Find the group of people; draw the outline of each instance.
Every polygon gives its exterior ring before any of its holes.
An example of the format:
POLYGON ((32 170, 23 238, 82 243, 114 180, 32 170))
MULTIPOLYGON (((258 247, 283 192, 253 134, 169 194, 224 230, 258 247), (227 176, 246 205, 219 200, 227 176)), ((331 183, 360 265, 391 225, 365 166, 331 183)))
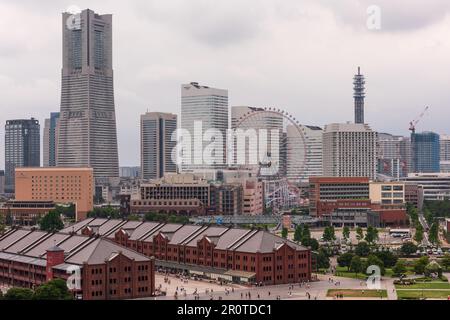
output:
POLYGON ((334 283, 336 287, 337 286, 340 286, 341 282, 340 284, 340 281, 336 281, 332 278, 329 278, 328 281, 330 283, 334 283))

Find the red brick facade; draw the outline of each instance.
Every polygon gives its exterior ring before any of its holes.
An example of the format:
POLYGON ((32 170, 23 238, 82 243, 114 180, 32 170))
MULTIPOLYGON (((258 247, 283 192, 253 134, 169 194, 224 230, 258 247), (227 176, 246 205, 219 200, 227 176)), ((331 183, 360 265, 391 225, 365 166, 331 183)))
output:
POLYGON ((151 241, 130 240, 128 234, 122 230, 118 230, 115 235, 115 241, 122 245, 137 251, 147 256, 154 256, 156 259, 175 263, 180 265, 180 269, 189 269, 190 265, 226 270, 242 271, 244 272, 255 273, 255 282, 270 285, 276 284, 295 283, 311 280, 311 251, 307 249, 297 250, 286 243, 282 243, 281 238, 279 247, 269 252, 264 253, 258 252, 240 252, 239 249, 231 250, 223 250, 215 249, 216 245, 206 236, 197 241, 196 246, 180 245, 169 244, 170 240, 164 233, 160 232, 155 235, 151 241))
POLYGON ((16 287, 35 288, 53 279, 69 280, 68 286, 75 295, 85 300, 109 300, 142 298, 153 296, 155 291, 154 259, 145 256, 118 245, 112 241, 96 236, 85 236, 61 233, 49 234, 39 231, 29 231, 18 229, 8 232, 0 238, 0 269, 0 284, 16 287), (44 250, 45 255, 36 254, 35 248, 44 248, 48 242, 56 244, 59 239, 59 244, 44 250))

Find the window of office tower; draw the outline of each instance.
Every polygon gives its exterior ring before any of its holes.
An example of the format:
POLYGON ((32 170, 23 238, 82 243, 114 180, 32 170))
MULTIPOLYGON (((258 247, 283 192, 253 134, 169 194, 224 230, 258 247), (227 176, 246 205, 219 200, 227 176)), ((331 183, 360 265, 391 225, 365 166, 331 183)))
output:
POLYGON ((82 34, 81 30, 73 30, 72 33, 72 67, 75 69, 81 69, 82 65, 82 34))
POLYGON ((102 69, 104 66, 104 36, 103 31, 97 30, 95 30, 95 68, 98 69, 102 69))

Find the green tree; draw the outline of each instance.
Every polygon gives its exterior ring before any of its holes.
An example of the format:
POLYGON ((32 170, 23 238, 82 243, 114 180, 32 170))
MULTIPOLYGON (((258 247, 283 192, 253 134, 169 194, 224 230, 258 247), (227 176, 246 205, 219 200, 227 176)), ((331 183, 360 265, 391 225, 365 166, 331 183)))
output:
POLYGON ((424 274, 426 266, 429 264, 429 258, 426 256, 425 256, 418 259, 414 262, 414 270, 416 274, 424 274))
POLYGON ((120 211, 110 206, 105 206, 107 207, 100 207, 102 208, 96 207, 86 215, 90 218, 102 218, 119 219, 121 216, 120 211))
POLYGON ((56 232, 64 228, 64 225, 60 216, 58 212, 52 210, 40 220, 40 229, 44 231, 51 232, 56 232))
POLYGON ((55 211, 59 214, 68 218, 75 218, 76 208, 74 204, 69 204, 71 205, 56 205, 55 207, 55 211))
POLYGON ((354 256, 354 254, 349 252, 342 254, 337 258, 338 265, 341 267, 347 267, 348 270, 350 270, 351 263, 354 256))
POLYGON ((307 245, 303 244, 303 243, 302 241, 302 245, 307 246, 311 248, 311 250, 316 251, 318 250, 320 246, 318 240, 313 238, 310 238, 307 243, 308 243, 307 245))
POLYGON ((281 234, 282 238, 287 239, 288 235, 288 230, 287 228, 283 228, 281 234))
POLYGON ((308 225, 304 225, 303 228, 302 234, 301 243, 303 246, 311 247, 313 251, 314 250, 318 250, 319 246, 319 244, 317 240, 313 238, 311 238, 311 233, 308 225))
POLYGON ((439 223, 435 221, 432 224, 429 231, 428 238, 430 242, 437 245, 440 241, 439 240, 439 223))
POLYGON ((355 248, 355 254, 361 257, 366 257, 370 254, 371 250, 369 245, 367 242, 363 241, 362 241, 358 243, 355 248))
MULTIPOLYGON (((189 222, 189 217, 185 216, 169 215, 167 218, 167 222, 169 223, 184 224, 188 224, 189 222)), ((262 229, 262 226, 261 227, 262 229)))
POLYGON ((392 252, 387 250, 382 250, 384 251, 379 251, 375 252, 375 255, 382 260, 385 267, 388 268, 393 267, 396 263, 398 261, 398 257, 393 253, 392 252))
POLYGON ((441 264, 444 269, 448 271, 449 269, 450 271, 450 254, 448 253, 447 252, 441 260, 441 264))
POLYGON ((438 276, 438 277, 442 277, 442 269, 440 265, 435 261, 431 261, 425 268, 424 273, 425 276, 429 277, 434 274, 438 276))
POLYGON ((350 271, 354 272, 357 275, 362 272, 363 272, 363 263, 360 257, 356 255, 352 258, 350 265, 350 271))
POLYGON ((336 239, 335 232, 335 230, 333 226, 328 226, 324 229, 323 236, 323 240, 327 242, 330 242, 336 239))
POLYGON ((133 215, 129 215, 127 219, 129 221, 139 221, 140 219, 141 218, 137 215, 131 214, 133 215))
POLYGON ((370 244, 375 243, 378 239, 378 232, 377 228, 375 228, 371 226, 369 226, 366 233, 365 240, 370 244))
POLYGON ((73 296, 70 292, 65 281, 61 279, 54 279, 40 286, 36 289, 34 294, 33 299, 38 300, 72 300, 73 296))
POLYGON ((381 275, 384 275, 385 273, 385 267, 383 262, 380 258, 373 254, 370 254, 367 258, 367 265, 365 269, 370 266, 378 266, 380 269, 381 275))
POLYGON ((414 239, 417 243, 421 243, 423 241, 424 237, 424 233, 423 226, 418 222, 417 221, 416 228, 416 233, 415 231, 414 239))
POLYGON ((411 221, 415 224, 418 222, 419 222, 418 215, 418 211, 416 207, 412 204, 411 203, 407 203, 407 212, 409 216, 411 221))
POLYGON ((299 242, 302 240, 303 232, 303 227, 302 225, 298 225, 295 230, 294 235, 294 241, 299 242))
POLYGON ((5 294, 3 299, 6 300, 32 300, 34 292, 30 289, 26 288, 10 288, 5 294))
POLYGON ((364 237, 363 229, 362 228, 358 226, 356 229, 356 237, 358 241, 361 241, 364 237))
POLYGON ((308 238, 306 239, 311 239, 311 234, 310 229, 308 225, 305 225, 303 226, 302 239, 308 238))
POLYGON ((0 214, 0 235, 1 235, 5 232, 6 228, 5 217, 3 214, 0 214))
POLYGON ((417 252, 418 248, 414 243, 411 242, 407 242, 403 244, 401 248, 401 253, 403 253, 405 255, 411 255, 417 252))
POLYGON ((425 219, 428 223, 430 226, 433 222, 433 214, 431 210, 429 208, 425 206, 423 210, 423 214, 425 219))
POLYGON ((432 215, 444 217, 449 216, 450 210, 450 198, 445 198, 444 200, 438 201, 433 200, 431 201, 429 200, 424 202, 425 207, 429 208, 429 210, 434 214, 432 215))
POLYGON ((400 277, 405 275, 407 271, 406 265, 404 260, 398 260, 394 267, 393 266, 392 270, 395 276, 400 277))
POLYGON ((350 238, 350 228, 348 226, 344 226, 343 231, 343 237, 345 240, 349 240, 350 238))
POLYGON ((328 253, 322 248, 320 248, 317 255, 317 267, 321 269, 328 269, 330 266, 330 261, 328 253))

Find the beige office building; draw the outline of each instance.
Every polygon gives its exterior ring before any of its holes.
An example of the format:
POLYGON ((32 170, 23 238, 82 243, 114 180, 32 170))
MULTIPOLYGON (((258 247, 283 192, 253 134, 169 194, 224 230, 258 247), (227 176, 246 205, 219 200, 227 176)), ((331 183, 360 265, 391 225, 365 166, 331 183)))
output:
POLYGON ((58 204, 65 204, 72 203, 76 205, 76 221, 85 219, 87 215, 93 208, 94 181, 92 168, 69 168, 53 167, 51 168, 16 168, 15 174, 16 182, 16 192, 15 196, 17 201, 52 201, 58 204))
POLYGON ((376 153, 377 133, 370 129, 369 125, 363 124, 355 124, 351 123, 335 124, 326 125, 323 135, 323 175, 329 177, 368 177, 371 179, 376 179, 376 153))
POLYGON ((405 202, 405 184, 402 182, 370 182, 369 187, 370 200, 375 204, 386 205, 403 205, 405 202))

